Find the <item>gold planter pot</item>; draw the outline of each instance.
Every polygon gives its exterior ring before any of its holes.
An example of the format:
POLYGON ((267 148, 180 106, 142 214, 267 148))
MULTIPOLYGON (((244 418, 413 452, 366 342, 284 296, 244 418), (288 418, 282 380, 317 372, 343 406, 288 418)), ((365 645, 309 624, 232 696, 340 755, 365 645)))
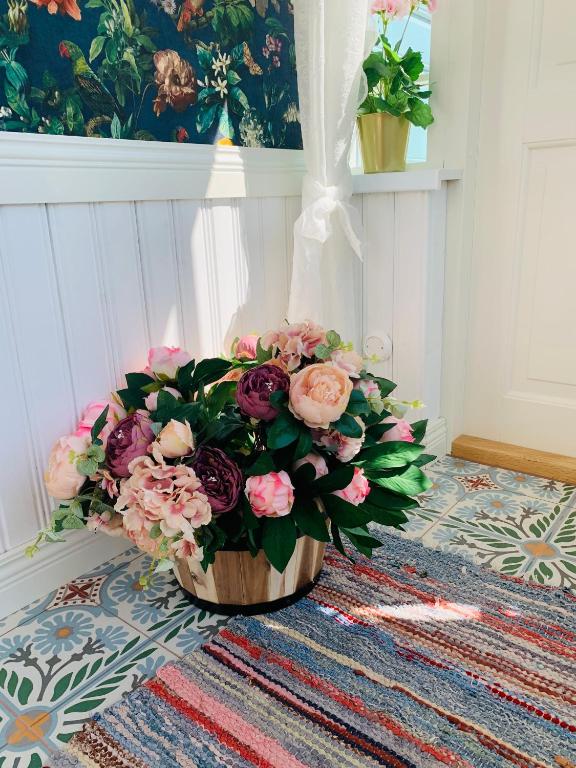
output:
POLYGON ((409 124, 407 118, 394 116, 383 112, 357 116, 357 120, 359 133, 364 172, 369 173, 404 171, 406 167, 406 156, 408 140, 409 124))
POLYGON ((188 594, 190 600, 201 607, 216 613, 232 615, 237 614, 252 615, 280 609, 296 601, 309 592, 317 581, 323 563, 325 544, 306 536, 301 536, 297 541, 295 550, 284 572, 280 574, 271 565, 261 549, 255 558, 246 550, 221 550, 216 553, 214 563, 204 572, 199 562, 191 558, 177 561, 175 571, 176 577, 182 587, 188 594))

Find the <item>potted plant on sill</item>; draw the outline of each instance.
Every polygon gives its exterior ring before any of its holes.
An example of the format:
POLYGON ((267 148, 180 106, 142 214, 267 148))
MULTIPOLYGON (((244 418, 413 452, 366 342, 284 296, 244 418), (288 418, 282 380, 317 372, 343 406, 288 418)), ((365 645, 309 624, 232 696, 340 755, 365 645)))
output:
POLYGON ((421 53, 408 48, 404 53, 400 52, 406 31, 414 12, 422 5, 434 12, 437 0, 373 0, 372 12, 380 21, 383 30, 378 39, 377 45, 363 65, 367 80, 368 94, 359 108, 357 121, 364 169, 365 173, 405 171, 409 124, 425 128, 433 122, 433 114, 426 100, 432 94, 418 83, 424 69, 421 53), (389 22, 407 17, 403 32, 399 40, 393 46, 388 37, 389 22))
POLYGON ((32 556, 42 541, 59 541, 63 530, 85 528, 129 539, 153 558, 144 588, 154 572, 174 569, 179 583, 199 605, 221 613, 253 613, 280 607, 310 590, 320 573, 326 541, 345 554, 344 539, 366 556, 381 544, 367 526, 372 521, 398 528, 406 519, 403 511, 418 504, 412 497, 431 485, 420 467, 432 458, 422 453, 426 421, 409 424, 402 417, 407 405, 390 396, 395 384, 366 372, 362 359, 334 333, 309 322, 283 326, 260 337, 253 335, 235 341, 231 357, 195 361, 182 349, 162 347, 150 350, 146 369, 126 375, 126 387, 87 407, 74 433, 59 439, 51 452, 45 478, 48 494, 60 502, 49 524, 26 553, 32 556))

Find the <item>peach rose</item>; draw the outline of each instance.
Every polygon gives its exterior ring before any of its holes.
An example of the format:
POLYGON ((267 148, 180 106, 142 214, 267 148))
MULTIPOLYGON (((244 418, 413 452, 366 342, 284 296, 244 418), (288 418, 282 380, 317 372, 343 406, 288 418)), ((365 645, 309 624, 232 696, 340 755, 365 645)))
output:
POLYGON ((357 506, 364 502, 366 498, 369 494, 371 489, 362 469, 355 467, 353 478, 348 486, 341 490, 335 491, 333 493, 349 503, 357 506))
POLYGON ((307 463, 311 464, 315 470, 315 480, 328 474, 328 468, 325 459, 320 455, 314 452, 310 452, 302 458, 296 461, 293 466, 293 469, 296 470, 307 463))
POLYGON ((293 414, 311 428, 322 428, 327 429, 331 423, 337 421, 345 411, 353 388, 352 382, 346 372, 331 363, 319 363, 308 366, 291 377, 289 400, 289 408, 293 414))
POLYGON ((278 517, 288 515, 294 502, 294 489, 287 471, 271 472, 267 474, 249 477, 245 487, 245 492, 255 517, 278 517))
POLYGON ((175 379, 178 368, 187 364, 192 359, 189 353, 177 347, 170 347, 164 346, 150 349, 148 355, 148 365, 155 375, 164 377, 170 379, 175 379))
POLYGON ((390 423, 395 425, 383 434, 379 442, 398 441, 411 443, 415 442, 412 432, 411 425, 405 419, 389 416, 380 423, 386 424, 390 423))
MULTIPOLYGON (((145 406, 147 410, 151 412, 157 410, 157 403, 158 399, 159 391, 157 391, 149 394, 145 399, 145 406)), ((177 399, 181 399, 182 395, 179 391, 172 387, 166 386, 161 391, 167 392, 172 395, 177 399)))
POLYGON ((44 475, 45 484, 49 495, 55 499, 62 500, 68 500, 74 498, 77 494, 87 478, 76 470, 76 462, 80 455, 86 452, 91 442, 89 434, 84 435, 69 435, 60 438, 53 447, 49 457, 48 466, 44 475))
POLYGON ((186 420, 184 423, 172 419, 158 434, 156 442, 153 446, 153 453, 157 450, 160 452, 161 456, 170 459, 178 458, 190 454, 194 448, 194 438, 189 424, 186 420))

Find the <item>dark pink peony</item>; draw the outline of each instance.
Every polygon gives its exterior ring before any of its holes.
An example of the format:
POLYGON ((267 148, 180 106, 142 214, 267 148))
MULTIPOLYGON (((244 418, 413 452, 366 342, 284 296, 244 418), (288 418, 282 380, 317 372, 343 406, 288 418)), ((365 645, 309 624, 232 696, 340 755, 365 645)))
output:
POLYGON ((237 505, 243 486, 243 477, 239 466, 221 449, 213 447, 201 447, 196 454, 192 466, 201 484, 201 489, 207 497, 214 514, 219 514, 231 511, 237 505))
POLYGON ((150 419, 140 413, 136 412, 128 416, 119 422, 109 435, 106 450, 106 461, 109 469, 114 477, 128 477, 130 474, 128 466, 132 460, 148 453, 148 448, 155 438, 150 419))
POLYGON ((238 383, 236 397, 238 405, 243 413, 251 417, 267 421, 274 419, 278 413, 277 409, 270 403, 270 396, 273 392, 280 391, 288 392, 290 387, 290 376, 276 365, 268 364, 263 364, 247 371, 243 374, 238 383))

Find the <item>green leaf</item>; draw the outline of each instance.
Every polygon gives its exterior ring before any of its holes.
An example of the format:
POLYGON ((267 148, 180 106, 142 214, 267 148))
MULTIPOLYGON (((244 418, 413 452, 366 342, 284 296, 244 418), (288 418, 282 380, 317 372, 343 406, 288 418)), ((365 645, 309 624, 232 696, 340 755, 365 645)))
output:
POLYGON ((33 689, 33 683, 29 678, 25 677, 21 680, 17 696, 19 701, 21 705, 25 705, 28 703, 29 697, 33 689))
POLYGON ((19 678, 16 672, 12 671, 9 679, 7 685, 7 690, 10 696, 14 696, 19 683, 19 678))
POLYGON ((345 557, 353 562, 355 561, 351 558, 348 554, 345 549, 342 541, 338 527, 333 523, 331 523, 330 530, 331 535, 333 543, 336 549, 345 557))
POLYGON ((69 672, 61 678, 55 685, 53 694, 50 701, 54 702, 64 694, 68 688, 72 678, 72 672, 69 672))
POLYGON ((355 467, 349 464, 340 467, 326 475, 315 480, 312 485, 311 490, 314 494, 320 494, 329 493, 346 488, 352 481, 354 474, 355 467))
POLYGON ((371 470, 384 469, 388 469, 405 466, 418 458, 424 449, 422 445, 400 441, 388 441, 366 449, 362 450, 354 461, 371 470))
POLYGON ((352 392, 346 409, 346 413, 356 416, 366 414, 370 414, 371 410, 370 406, 363 392, 355 389, 352 392))
POLYGON ((191 379, 191 388, 195 390, 201 387, 204 387, 220 379, 231 369, 232 365, 230 361, 219 358, 209 358, 200 361, 195 367, 191 379))
POLYGON ((210 50, 200 45, 196 45, 196 52, 199 64, 202 69, 207 70, 211 69, 212 59, 212 55, 210 50))
POLYGON ((314 351, 315 356, 320 360, 324 360, 329 358, 331 354, 331 348, 324 344, 318 344, 314 351))
POLYGON ((119 118, 117 114, 115 113, 111 122, 110 130, 111 132, 111 138, 118 139, 122 138, 122 126, 119 118))
POLYGON ((275 518, 265 518, 262 540, 262 545, 267 558, 272 565, 279 573, 283 573, 294 551, 296 544, 296 528, 292 516, 283 516, 275 518))
POLYGON ((360 528, 350 529, 342 527, 341 531, 350 541, 355 548, 362 554, 368 557, 372 557, 372 549, 382 546, 382 542, 374 538, 360 528))
POLYGON ((91 438, 94 442, 99 436, 106 423, 107 418, 109 410, 109 405, 106 406, 102 413, 98 417, 94 423, 91 430, 91 438))
POLYGON ((209 417, 213 418, 217 416, 227 404, 234 403, 237 386, 237 382, 233 381, 227 381, 216 384, 207 397, 207 408, 209 417))
POLYGON ((305 503, 297 501, 293 504, 292 513, 296 524, 303 534, 307 535, 318 541, 326 542, 330 540, 327 526, 327 522, 324 516, 320 511, 314 501, 309 501, 305 503))
POLYGON ((301 429, 298 439, 297 445, 294 452, 294 460, 297 461, 307 455, 312 450, 313 444, 312 436, 308 429, 301 429))
POLYGON ((417 501, 405 495, 400 495, 376 486, 372 485, 370 493, 368 498, 371 505, 379 507, 385 510, 399 511, 411 509, 420 507, 417 501))
POLYGON ((372 518, 370 512, 364 509, 364 505, 355 506, 337 496, 330 494, 323 496, 323 501, 328 515, 333 522, 338 526, 352 528, 368 523, 372 518))
POLYGON ((178 388, 184 395, 188 394, 192 386, 192 378, 195 367, 195 361, 192 360, 178 369, 177 376, 177 380, 178 388))
POLYGON ((413 125, 425 128, 434 122, 433 115, 430 106, 426 103, 415 97, 409 99, 410 112, 405 113, 405 116, 413 125))
POLYGON ((145 373, 137 372, 125 374, 126 381, 128 389, 139 391, 148 386, 157 384, 156 380, 145 373))
POLYGON ((363 434, 362 426, 357 422, 355 418, 347 413, 344 413, 337 421, 332 423, 330 427, 340 432, 343 436, 354 438, 360 438, 363 434))
POLYGON ((69 707, 63 712, 66 714, 76 713, 79 712, 87 712, 96 709, 104 702, 105 698, 99 698, 95 699, 89 699, 76 703, 69 707))
POLYGON ((263 364, 272 358, 272 352, 271 348, 265 350, 261 345, 261 339, 259 338, 257 342, 256 352, 257 356, 257 361, 259 364, 263 364))
POLYGON ((162 533, 159 523, 155 523, 151 528, 149 532, 149 535, 152 540, 157 539, 162 533))
POLYGON ((241 78, 234 70, 230 69, 227 73, 227 80, 228 84, 232 86, 235 85, 241 81, 241 78))
POLYGON ((267 436, 267 446, 272 450, 283 448, 289 445, 299 438, 300 432, 300 428, 299 424, 289 412, 285 411, 279 414, 268 429, 267 436))
POLYGON ((421 53, 413 50, 409 48, 401 59, 400 64, 401 68, 413 82, 417 81, 424 70, 424 65, 421 53))
POLYGON ((84 528, 84 522, 80 518, 73 514, 66 516, 62 522, 62 527, 67 530, 74 529, 79 529, 84 528))
POLYGON ((76 468, 79 473, 86 476, 90 476, 96 473, 98 469, 98 462, 90 457, 85 459, 81 459, 76 462, 76 468))
POLYGON ((266 452, 261 452, 258 457, 253 463, 252 465, 245 470, 245 474, 247 477, 268 474, 276 469, 270 453, 266 452))
POLYGON ((90 47, 89 56, 89 62, 93 62, 100 54, 106 41, 106 37, 99 35, 93 39, 90 47))
POLYGON ((380 486, 398 493, 412 496, 420 494, 429 489, 432 484, 428 477, 418 468, 414 466, 409 466, 403 473, 389 477, 373 477, 371 472, 366 473, 370 480, 380 486))
POLYGON ((396 384, 390 380, 380 377, 372 377, 374 382, 377 384, 380 390, 381 397, 384 398, 388 396, 393 391, 396 389, 396 384))
POLYGON ((326 338, 329 346, 333 348, 338 348, 342 342, 342 340, 340 336, 337 332, 333 330, 329 330, 326 335, 326 338))
POLYGON ((428 422, 427 418, 412 423, 411 426, 412 433, 415 443, 421 443, 425 436, 428 422))
POLYGON ((222 104, 219 102, 214 104, 209 105, 202 104, 198 111, 196 119, 196 128, 198 133, 204 133, 211 127, 222 108, 222 104))

